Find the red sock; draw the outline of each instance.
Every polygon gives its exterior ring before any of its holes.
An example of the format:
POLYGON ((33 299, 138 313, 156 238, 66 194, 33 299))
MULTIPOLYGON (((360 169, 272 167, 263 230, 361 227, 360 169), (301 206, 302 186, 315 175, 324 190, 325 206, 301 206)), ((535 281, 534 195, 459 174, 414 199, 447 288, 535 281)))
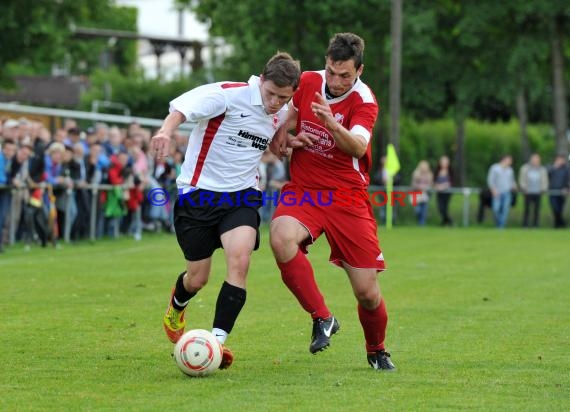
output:
POLYGON ((302 251, 299 249, 294 258, 284 263, 276 262, 281 271, 282 280, 297 299, 303 308, 311 315, 313 319, 319 318, 329 318, 331 314, 327 307, 316 283, 312 267, 308 259, 302 251))
POLYGON ((382 299, 378 307, 370 311, 358 305, 358 314, 363 329, 366 342, 366 348, 367 352, 373 352, 385 349, 384 348, 384 343, 388 318, 384 299, 382 299))

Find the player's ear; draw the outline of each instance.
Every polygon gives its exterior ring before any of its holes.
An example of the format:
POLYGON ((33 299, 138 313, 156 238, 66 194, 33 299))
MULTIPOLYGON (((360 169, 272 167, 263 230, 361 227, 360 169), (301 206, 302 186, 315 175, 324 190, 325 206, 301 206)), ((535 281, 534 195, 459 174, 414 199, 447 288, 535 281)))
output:
POLYGON ((357 70, 357 77, 360 77, 362 74, 364 68, 364 64, 361 64, 359 68, 357 70))

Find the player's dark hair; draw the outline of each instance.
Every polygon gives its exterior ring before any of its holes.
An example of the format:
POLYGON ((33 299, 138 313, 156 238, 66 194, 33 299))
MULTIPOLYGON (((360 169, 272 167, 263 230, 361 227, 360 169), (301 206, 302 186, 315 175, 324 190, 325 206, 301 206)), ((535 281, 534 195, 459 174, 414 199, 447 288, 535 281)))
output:
POLYGON ((363 39, 357 35, 352 33, 336 33, 331 39, 327 50, 326 57, 331 59, 333 62, 342 61, 353 60, 356 69, 359 69, 363 61, 363 54, 365 45, 363 39))
POLYGON ((272 56, 266 64, 261 76, 266 80, 270 80, 278 87, 283 87, 292 86, 293 90, 296 90, 299 84, 301 72, 299 61, 292 58, 292 56, 285 52, 279 52, 272 56))

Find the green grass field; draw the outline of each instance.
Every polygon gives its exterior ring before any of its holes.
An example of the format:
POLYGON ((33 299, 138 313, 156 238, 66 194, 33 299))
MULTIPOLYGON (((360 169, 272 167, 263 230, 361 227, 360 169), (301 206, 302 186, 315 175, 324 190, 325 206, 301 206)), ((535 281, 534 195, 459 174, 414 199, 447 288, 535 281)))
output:
MULTIPOLYGON (((232 367, 206 378, 188 378, 178 370, 170 356, 171 345, 163 334, 161 320, 174 279, 183 268, 183 260, 173 235, 146 235, 140 243, 130 239, 106 240, 93 244, 65 245, 59 250, 37 248, 27 252, 17 245, 0 256, 1 321, 0 350, 0 411, 52 410, 57 411, 90 410, 165 411, 169 410, 248 411, 411 411, 434 410, 526 411, 570 411, 570 231, 508 229, 503 231, 490 228, 468 229, 406 228, 379 233, 389 269, 380 277, 390 316, 387 346, 398 369, 393 373, 378 373, 367 366, 363 346, 363 337, 349 284, 343 272, 328 263, 328 247, 324 238, 318 241, 309 254, 327 302, 343 326, 328 350, 315 356, 308 353, 311 321, 282 283, 267 244, 267 232, 264 228, 262 249, 253 255, 248 287, 248 301, 228 342, 237 357, 232 367)), ((210 328, 216 296, 224 275, 223 258, 217 253, 210 283, 192 302, 187 318, 191 328, 210 328)))

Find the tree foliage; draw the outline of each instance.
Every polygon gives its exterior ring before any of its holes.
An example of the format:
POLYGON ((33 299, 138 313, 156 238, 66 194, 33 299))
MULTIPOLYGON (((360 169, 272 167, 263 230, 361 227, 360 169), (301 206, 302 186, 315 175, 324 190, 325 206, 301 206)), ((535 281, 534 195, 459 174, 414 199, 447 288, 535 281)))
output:
MULTIPOLYGON (((490 0, 437 0, 430 2, 418 0, 404 0, 403 60, 403 103, 405 112, 419 118, 436 118, 459 112, 487 120, 505 120, 514 114, 515 95, 521 87, 527 88, 531 121, 548 120, 550 115, 549 90, 551 83, 550 60, 550 36, 552 21, 556 16, 568 17, 570 8, 567 2, 532 0, 521 3, 516 1, 497 2, 490 0)), ((180 4, 190 7, 204 21, 209 23, 211 35, 222 36, 234 49, 232 57, 226 61, 224 74, 242 78, 261 69, 266 59, 278 49, 289 51, 300 60, 306 70, 322 68, 324 50, 331 35, 338 31, 355 31, 367 41, 364 78, 384 102, 388 77, 390 0, 383 0, 319 2, 303 0, 294 0, 287 2, 246 0, 238 2, 227 0, 179 0, 180 4)), ((565 33, 570 34, 569 28, 565 26, 565 33)))
MULTIPOLYGON (((115 6, 113 0, 102 0, 96 1, 84 0, 3 0, 0 6, 0 29, 2 36, 0 51, 0 84, 10 84, 10 74, 23 71, 30 73, 45 74, 50 72, 53 64, 65 67, 72 73, 87 72, 98 64, 99 53, 107 46, 105 40, 78 40, 73 37, 72 29, 73 25, 136 31, 136 9, 115 6)), ((127 71, 133 69, 136 61, 136 44, 122 45, 117 48, 117 61, 127 71)))
MULTIPOLYGON (((231 0, 180 0, 180 4, 190 7, 200 19, 210 25, 210 34, 221 37, 233 47, 233 53, 225 62, 223 69, 219 74, 220 79, 241 80, 246 79, 250 74, 259 73, 270 56, 279 51, 287 51, 300 61, 303 70, 320 70, 324 68, 325 54, 329 40, 335 33, 351 31, 357 33, 365 40, 364 65, 363 79, 376 94, 382 111, 388 107, 388 75, 389 63, 388 42, 390 30, 390 0, 339 0, 326 2, 305 0, 273 1, 242 0, 238 2, 231 0)), ((375 144, 373 158, 379 159, 380 146, 375 144)))
POLYGON ((223 37, 233 48, 233 55, 226 61, 224 75, 233 77, 237 80, 247 78, 250 74, 260 72, 268 58, 279 50, 288 52, 301 61, 303 70, 321 70, 324 66, 324 55, 330 38, 335 32, 353 31, 359 34, 366 41, 365 60, 365 80, 378 94, 385 87, 386 63, 385 45, 389 32, 389 0, 338 0, 334 2, 325 2, 302 0, 260 2, 256 0, 245 0, 237 2, 233 0, 183 0, 178 3, 191 7, 202 21, 210 23, 210 34, 223 37))
MULTIPOLYGON (((564 150, 562 128, 567 126, 567 102, 570 74, 567 61, 570 56, 570 3, 557 0, 496 1, 488 0, 404 0, 402 60, 402 114, 417 120, 445 118, 454 118, 457 130, 455 143, 448 149, 449 154, 461 154, 467 146, 465 120, 472 117, 486 121, 507 121, 524 110, 529 122, 552 122, 556 117, 558 146, 564 150), (560 44, 559 63, 557 76, 553 69, 553 44, 560 44), (516 104, 521 95, 526 105, 516 104), (562 79, 557 86, 552 79, 562 79)), ((324 66, 324 54, 330 37, 336 32, 353 31, 366 40, 364 80, 376 93, 383 113, 387 112, 390 48, 390 0, 280 1, 236 0, 177 0, 178 5, 189 8, 210 25, 210 35, 222 37, 233 51, 222 66, 215 68, 216 80, 246 80, 250 74, 259 73, 269 57, 279 50, 288 52, 301 61, 303 70, 318 70, 324 66)), ((72 39, 70 25, 135 30, 135 10, 115 6, 114 0, 4 0, 0 6, 0 29, 2 33, 0 52, 0 82, 12 73, 47 73, 54 63, 68 68, 71 73, 89 73, 98 65, 99 52, 110 46, 103 40, 72 39)), ((119 73, 130 73, 130 78, 121 80, 117 72, 108 73, 106 82, 115 82, 114 91, 123 90, 123 86, 146 88, 147 93, 132 92, 142 101, 141 110, 148 114, 162 110, 162 102, 152 109, 152 103, 164 100, 150 97, 159 90, 134 71, 135 46, 120 42, 112 48, 119 73)), ((376 133, 380 137, 387 128, 387 116, 381 116, 376 133)), ((202 78, 196 76, 187 83, 193 84, 202 78)), ((95 83, 105 76, 98 74, 95 83)))

